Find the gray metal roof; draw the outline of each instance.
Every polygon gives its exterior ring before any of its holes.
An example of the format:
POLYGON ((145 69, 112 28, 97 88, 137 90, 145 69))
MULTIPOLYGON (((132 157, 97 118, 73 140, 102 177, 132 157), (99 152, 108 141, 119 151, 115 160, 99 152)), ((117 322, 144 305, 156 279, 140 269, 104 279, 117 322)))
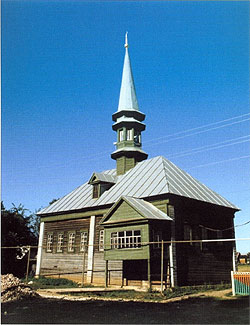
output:
POLYGON ((94 173, 93 174, 89 182, 90 182, 93 177, 96 177, 96 181, 99 181, 109 183, 116 183, 117 179, 117 177, 115 171, 116 170, 112 170, 114 171, 114 174, 107 174, 107 172, 97 173, 96 172, 94 173))
MULTIPOLYGON (((164 157, 159 156, 154 158, 142 161, 123 175, 117 177, 117 181, 115 185, 111 187, 108 191, 104 192, 99 199, 92 199, 92 185, 86 183, 76 189, 69 194, 60 199, 53 204, 39 212, 39 215, 51 213, 63 212, 91 207, 95 207, 112 204, 118 200, 122 196, 127 196, 135 198, 145 198, 168 193, 214 204, 238 210, 238 208, 227 200, 204 185, 182 170, 164 157)), ((114 169, 101 173, 113 176, 117 175, 114 169)))

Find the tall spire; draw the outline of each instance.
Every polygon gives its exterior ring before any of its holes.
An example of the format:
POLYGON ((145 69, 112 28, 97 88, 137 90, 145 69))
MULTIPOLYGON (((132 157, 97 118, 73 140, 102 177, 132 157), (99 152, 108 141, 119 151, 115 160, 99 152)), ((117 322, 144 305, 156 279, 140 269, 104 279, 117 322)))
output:
POLYGON ((133 167, 139 162, 147 158, 148 156, 142 149, 141 132, 145 130, 145 124, 141 122, 145 119, 145 114, 139 111, 136 95, 132 71, 128 51, 128 42, 127 31, 125 37, 125 55, 122 78, 118 110, 112 116, 114 123, 112 127, 117 134, 116 150, 111 155, 112 158, 116 160, 117 166, 117 175, 123 174, 133 167))
POLYGON ((139 110, 134 83, 132 71, 130 61, 128 50, 129 45, 128 44, 128 32, 126 32, 125 37, 125 55, 123 68, 122 81, 121 85, 119 103, 118 107, 118 111, 125 110, 139 110))

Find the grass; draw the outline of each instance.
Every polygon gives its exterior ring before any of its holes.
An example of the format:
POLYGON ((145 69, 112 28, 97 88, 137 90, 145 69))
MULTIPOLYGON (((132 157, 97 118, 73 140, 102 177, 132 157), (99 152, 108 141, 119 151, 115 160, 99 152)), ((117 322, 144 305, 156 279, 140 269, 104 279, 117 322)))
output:
POLYGON ((241 272, 250 272, 250 264, 239 264, 238 267, 238 271, 241 272))
POLYGON ((28 278, 28 282, 33 282, 29 284, 30 287, 35 290, 38 289, 46 289, 51 288, 49 289, 56 288, 74 288, 78 287, 78 283, 74 282, 74 281, 63 278, 54 278, 44 277, 41 277, 37 278, 28 278))

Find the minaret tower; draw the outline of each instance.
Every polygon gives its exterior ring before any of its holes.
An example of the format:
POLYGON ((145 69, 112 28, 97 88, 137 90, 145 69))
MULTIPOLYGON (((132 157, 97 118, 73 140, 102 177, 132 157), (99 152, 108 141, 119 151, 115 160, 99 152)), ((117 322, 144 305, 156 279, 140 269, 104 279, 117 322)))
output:
POLYGON ((111 116, 114 122, 112 129, 117 132, 116 150, 111 155, 112 158, 116 160, 117 166, 117 175, 122 175, 135 166, 137 162, 147 159, 148 155, 141 149, 142 145, 141 140, 141 132, 145 130, 145 124, 141 122, 145 119, 145 114, 139 111, 132 72, 128 50, 128 43, 127 32, 125 38, 125 54, 122 78, 119 101, 118 111, 111 116))

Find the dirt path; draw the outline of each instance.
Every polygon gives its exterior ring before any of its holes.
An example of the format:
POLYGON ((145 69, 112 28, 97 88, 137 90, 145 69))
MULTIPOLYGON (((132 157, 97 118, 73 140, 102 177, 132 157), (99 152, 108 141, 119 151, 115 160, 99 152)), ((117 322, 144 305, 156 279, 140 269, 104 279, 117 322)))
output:
MULTIPOLYGON (((51 298, 64 300, 77 301, 91 301, 95 300, 110 301, 138 302, 144 302, 167 303, 180 301, 192 298, 210 297, 213 298, 234 299, 234 297, 228 295, 231 291, 231 289, 222 290, 218 291, 207 291, 194 294, 185 295, 178 297, 171 298, 159 300, 148 299, 142 298, 144 297, 130 298, 108 297, 102 296, 98 297, 94 295, 92 297, 90 292, 95 290, 81 290, 77 289, 73 290, 63 289, 52 289, 48 290, 44 289, 37 290, 37 292, 40 296, 46 298, 51 298), (88 292, 90 296, 86 297, 74 296, 70 295, 70 292, 75 293, 84 292, 88 292)), ((106 292, 103 288, 99 291, 106 292)), ((110 291, 112 290, 107 290, 110 291)))

